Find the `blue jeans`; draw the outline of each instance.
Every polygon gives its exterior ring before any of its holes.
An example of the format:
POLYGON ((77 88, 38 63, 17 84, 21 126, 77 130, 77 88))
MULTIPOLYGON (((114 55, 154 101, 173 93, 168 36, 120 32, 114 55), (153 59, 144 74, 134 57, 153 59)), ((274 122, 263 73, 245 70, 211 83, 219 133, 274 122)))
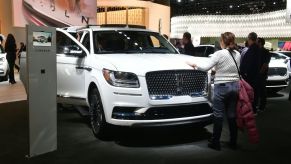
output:
POLYGON ((229 118, 236 118, 236 109, 238 98, 239 82, 228 82, 230 83, 215 84, 214 87, 214 91, 213 108, 214 116, 218 118, 223 118, 225 112, 228 119, 229 118))

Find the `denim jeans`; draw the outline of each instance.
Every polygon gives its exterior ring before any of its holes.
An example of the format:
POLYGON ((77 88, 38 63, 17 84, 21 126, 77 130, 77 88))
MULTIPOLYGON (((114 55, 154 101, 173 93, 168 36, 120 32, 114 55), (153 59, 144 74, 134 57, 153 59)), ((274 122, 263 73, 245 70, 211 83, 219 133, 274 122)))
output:
POLYGON ((228 82, 230 83, 215 84, 214 87, 214 91, 213 108, 214 116, 218 118, 223 118, 225 112, 228 119, 229 118, 236 118, 236 109, 238 98, 238 96, 239 82, 228 82))

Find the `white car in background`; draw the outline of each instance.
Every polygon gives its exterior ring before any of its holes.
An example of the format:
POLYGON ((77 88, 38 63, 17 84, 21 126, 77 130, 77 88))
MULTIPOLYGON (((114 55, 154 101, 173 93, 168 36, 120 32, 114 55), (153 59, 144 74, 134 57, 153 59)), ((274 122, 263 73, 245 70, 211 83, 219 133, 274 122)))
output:
POLYGON ((289 75, 290 77, 288 78, 291 78, 291 64, 290 66, 291 62, 290 60, 291 58, 291 51, 276 51, 278 52, 273 52, 281 56, 281 58, 285 59, 285 63, 287 64, 289 75))
POLYGON ((291 78, 291 67, 290 63, 291 63, 290 61, 291 57, 291 51, 280 51, 276 52, 272 52, 273 54, 273 56, 272 54, 273 58, 277 58, 283 60, 284 60, 284 61, 287 65, 288 70, 290 78, 291 78))
POLYGON ((269 66, 268 76, 267 83, 267 90, 270 92, 275 93, 289 86, 289 74, 287 65, 285 62, 288 57, 287 57, 284 55, 277 52, 270 52, 271 56, 271 60, 269 66))
POLYGON ((5 81, 9 80, 8 79, 9 67, 6 57, 6 53, 0 53, 0 82, 5 81))

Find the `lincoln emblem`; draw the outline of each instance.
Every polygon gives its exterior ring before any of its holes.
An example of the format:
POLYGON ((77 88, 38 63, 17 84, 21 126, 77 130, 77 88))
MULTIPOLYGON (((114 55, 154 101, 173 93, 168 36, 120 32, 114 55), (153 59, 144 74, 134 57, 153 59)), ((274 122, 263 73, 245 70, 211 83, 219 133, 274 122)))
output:
POLYGON ((180 95, 181 94, 183 89, 183 85, 184 81, 183 82, 184 78, 183 80, 183 75, 179 74, 175 74, 176 78, 176 88, 177 86, 176 90, 178 95, 180 95))

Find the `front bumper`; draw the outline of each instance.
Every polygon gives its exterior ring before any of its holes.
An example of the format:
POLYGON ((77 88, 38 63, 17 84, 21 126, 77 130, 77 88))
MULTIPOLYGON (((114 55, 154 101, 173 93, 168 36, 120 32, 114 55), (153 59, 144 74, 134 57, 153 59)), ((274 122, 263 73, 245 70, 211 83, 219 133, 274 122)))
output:
POLYGON ((208 115, 206 116, 205 116, 197 118, 185 119, 186 120, 172 121, 159 122, 151 123, 136 123, 132 124, 132 127, 153 127, 170 126, 176 126, 181 125, 194 124, 201 125, 203 126, 211 124, 213 121, 213 115, 208 115))
POLYGON ((202 104, 190 104, 182 105, 168 106, 164 106, 145 108, 115 107, 113 110, 112 117, 113 119, 122 120, 157 120, 176 119, 190 117, 194 117, 206 115, 211 114, 213 113, 212 109, 209 104, 205 103, 200 103, 202 104))
POLYGON ((284 79, 286 80, 271 80, 273 81, 269 80, 268 79, 267 84, 266 87, 269 88, 283 88, 288 87, 289 83, 289 79, 284 79))
POLYGON ((141 88, 121 88, 115 87, 108 85, 106 81, 102 81, 101 87, 98 88, 100 92, 102 100, 105 115, 107 123, 114 125, 121 126, 158 126, 179 124, 192 123, 211 120, 212 112, 212 105, 209 101, 209 97, 202 97, 180 96, 174 96, 169 99, 161 100, 152 100, 149 95, 147 88, 146 81, 144 77, 139 77, 140 83, 141 88))

